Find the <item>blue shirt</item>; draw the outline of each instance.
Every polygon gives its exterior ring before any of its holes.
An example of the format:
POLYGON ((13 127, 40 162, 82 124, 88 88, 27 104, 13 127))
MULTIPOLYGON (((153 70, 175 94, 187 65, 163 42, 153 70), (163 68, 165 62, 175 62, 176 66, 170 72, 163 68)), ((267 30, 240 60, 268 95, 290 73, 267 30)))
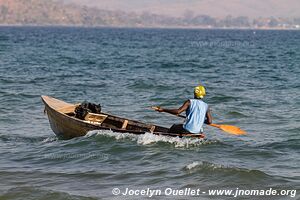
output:
POLYGON ((183 126, 183 128, 190 132, 191 133, 197 134, 203 132, 202 129, 206 116, 207 110, 208 110, 208 106, 206 103, 199 99, 190 99, 190 105, 188 109, 186 111, 186 120, 183 126))

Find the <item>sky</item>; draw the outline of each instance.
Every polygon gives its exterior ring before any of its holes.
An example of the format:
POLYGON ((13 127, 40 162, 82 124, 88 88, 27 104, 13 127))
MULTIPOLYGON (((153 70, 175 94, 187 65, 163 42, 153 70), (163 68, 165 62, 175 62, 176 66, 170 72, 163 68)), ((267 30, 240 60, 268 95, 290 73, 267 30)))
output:
POLYGON ((121 10, 129 12, 133 11, 139 13, 145 12, 145 11, 153 13, 179 17, 187 13, 194 15, 203 14, 209 15, 215 17, 223 17, 228 15, 237 16, 246 16, 251 18, 264 17, 300 17, 300 0, 62 0, 68 3, 70 2, 104 9, 115 10, 121 10))

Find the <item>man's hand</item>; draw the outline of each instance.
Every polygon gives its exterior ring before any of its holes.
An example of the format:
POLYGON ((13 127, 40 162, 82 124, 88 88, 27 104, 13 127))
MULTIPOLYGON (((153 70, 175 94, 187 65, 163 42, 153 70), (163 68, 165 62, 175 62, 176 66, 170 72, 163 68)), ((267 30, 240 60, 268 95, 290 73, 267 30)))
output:
POLYGON ((152 106, 154 107, 150 107, 156 111, 161 112, 165 111, 164 110, 164 109, 158 106, 152 106))

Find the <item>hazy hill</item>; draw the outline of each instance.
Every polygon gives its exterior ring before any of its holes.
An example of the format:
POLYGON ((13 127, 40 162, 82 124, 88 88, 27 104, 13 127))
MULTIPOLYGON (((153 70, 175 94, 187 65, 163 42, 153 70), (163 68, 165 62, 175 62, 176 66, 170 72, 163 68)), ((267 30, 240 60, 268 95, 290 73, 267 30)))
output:
POLYGON ((182 16, 187 10, 192 12, 196 15, 208 15, 217 18, 223 18, 230 14, 232 17, 245 16, 251 19, 261 17, 282 17, 289 18, 300 17, 300 0, 62 0, 68 2, 70 2, 97 7, 102 9, 121 10, 128 12, 132 12, 133 11, 141 13, 145 11, 158 14, 163 14, 178 17, 182 16))
POLYGON ((127 13, 120 11, 112 11, 71 4, 65 4, 57 1, 49 0, 0 0, 0 24, 10 24, 33 25, 68 25, 101 26, 153 26, 176 25, 179 23, 174 18, 146 13, 142 15, 138 15, 132 12, 131 13, 127 13))
POLYGON ((62 3, 62 1, 46 0, 0 0, 0 24, 5 25, 49 25, 94 26, 116 26, 139 27, 207 27, 211 28, 216 27, 226 28, 230 27, 255 28, 269 28, 267 27, 276 28, 293 28, 300 24, 300 18, 290 19, 269 17, 271 18, 263 18, 251 19, 245 16, 228 16, 221 18, 215 18, 205 14, 197 15, 191 12, 186 13, 183 17, 172 17, 144 12, 138 14, 134 12, 114 11, 74 4, 70 4, 62 3))
MULTIPOLYGON (((90 9, 73 5, 67 5, 52 1, 53 0, 0 0, 0 23, 5 24, 24 24, 47 25, 57 24, 64 25, 73 24, 82 25, 87 24, 91 24, 95 23, 99 25, 104 24, 105 19, 109 13, 105 12, 102 13, 100 10, 90 9)), ((110 22, 107 18, 106 21, 110 22)))

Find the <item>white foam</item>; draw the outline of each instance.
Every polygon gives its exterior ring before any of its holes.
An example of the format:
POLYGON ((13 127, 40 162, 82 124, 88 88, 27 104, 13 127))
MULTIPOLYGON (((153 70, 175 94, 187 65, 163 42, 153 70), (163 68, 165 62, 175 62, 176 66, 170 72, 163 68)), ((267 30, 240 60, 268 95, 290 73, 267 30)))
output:
POLYGON ((198 166, 202 166, 203 164, 203 162, 200 162, 196 161, 192 163, 187 165, 185 168, 189 170, 190 170, 197 167, 198 166))
POLYGON ((107 130, 93 130, 95 131, 91 131, 86 134, 85 137, 90 137, 95 135, 99 135, 113 137, 118 140, 124 139, 128 139, 137 140, 138 135, 127 133, 120 133, 107 130))
POLYGON ((205 161, 195 161, 190 164, 186 165, 184 168, 188 170, 200 169, 203 170, 203 169, 210 170, 227 170, 244 171, 250 171, 247 169, 242 169, 235 166, 230 166, 219 164, 209 162, 205 161))
POLYGON ((154 143, 163 142, 176 145, 174 146, 177 147, 184 147, 195 146, 203 144, 204 140, 203 139, 189 138, 183 138, 167 136, 156 135, 149 133, 145 133, 147 134, 140 135, 137 140, 138 144, 146 145, 154 143))
POLYGON ((51 143, 58 140, 58 138, 56 137, 49 137, 44 139, 43 139, 41 143, 43 144, 46 143, 51 143))
POLYGON ((126 139, 130 139, 137 142, 137 144, 143 145, 147 145, 155 143, 162 142, 172 144, 176 147, 180 148, 185 147, 187 148, 190 147, 198 146, 209 143, 211 143, 203 139, 193 138, 185 138, 173 137, 169 136, 155 135, 151 133, 147 133, 139 135, 137 135, 129 133, 120 133, 111 131, 103 130, 95 130, 97 131, 92 131, 87 134, 86 137, 90 137, 95 135, 99 135, 113 137, 118 140, 126 139))

